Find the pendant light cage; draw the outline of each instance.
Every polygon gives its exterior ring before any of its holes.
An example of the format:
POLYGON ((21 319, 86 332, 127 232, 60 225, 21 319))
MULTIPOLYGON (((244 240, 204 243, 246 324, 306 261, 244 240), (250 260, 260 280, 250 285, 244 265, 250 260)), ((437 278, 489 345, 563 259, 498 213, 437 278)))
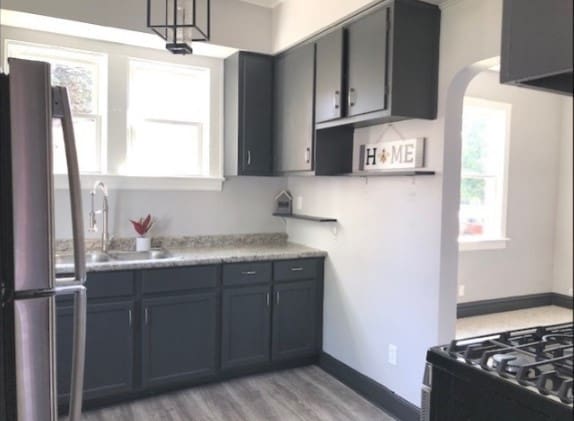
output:
POLYGON ((210 23, 211 17, 211 0, 147 0, 147 27, 151 29, 159 36, 166 41, 166 48, 175 54, 191 54, 193 51, 190 43, 196 41, 209 41, 210 37, 211 27, 210 23))

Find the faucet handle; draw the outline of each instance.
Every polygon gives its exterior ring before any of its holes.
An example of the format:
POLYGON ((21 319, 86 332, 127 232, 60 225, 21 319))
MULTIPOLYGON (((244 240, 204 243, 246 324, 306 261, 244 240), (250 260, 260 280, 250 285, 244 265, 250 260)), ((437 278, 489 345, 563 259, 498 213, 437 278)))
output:
POLYGON ((96 213, 92 211, 89 214, 89 218, 88 231, 91 232, 98 232, 98 229, 96 219, 96 213))

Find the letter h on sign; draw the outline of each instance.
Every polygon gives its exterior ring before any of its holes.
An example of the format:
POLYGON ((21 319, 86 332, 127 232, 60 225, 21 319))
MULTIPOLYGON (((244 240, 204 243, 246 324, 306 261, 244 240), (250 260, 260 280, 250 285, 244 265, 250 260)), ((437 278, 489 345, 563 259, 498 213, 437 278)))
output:
POLYGON ((376 156, 377 148, 367 148, 366 163, 366 165, 376 165, 376 156), (371 152, 372 149, 372 154, 371 152))

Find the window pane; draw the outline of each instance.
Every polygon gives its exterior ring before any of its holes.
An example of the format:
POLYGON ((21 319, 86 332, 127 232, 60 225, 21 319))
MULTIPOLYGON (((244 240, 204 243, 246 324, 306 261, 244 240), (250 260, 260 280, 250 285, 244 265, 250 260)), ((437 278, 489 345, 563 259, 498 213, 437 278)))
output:
POLYGON ((202 130, 201 126, 192 124, 178 124, 158 122, 142 122, 133 132, 129 150, 130 162, 129 160, 130 174, 158 176, 180 176, 201 175, 202 148, 201 135, 202 130))
POLYGON ((130 174, 160 176, 197 176, 209 174, 210 72, 208 68, 202 68, 139 60, 130 60, 129 105, 129 114, 130 136, 127 167, 130 174))
MULTIPOLYGON (((105 123, 105 115, 103 107, 105 103, 105 98, 100 99, 100 94, 105 92, 106 54, 88 51, 71 49, 55 46, 29 43, 16 41, 7 41, 7 56, 46 62, 51 64, 51 71, 52 85, 67 87, 70 101, 77 146, 79 164, 81 173, 91 173, 100 172, 102 168, 101 151, 102 133, 99 125, 105 123)), ((54 144, 53 154, 54 160, 54 173, 66 173, 65 155, 60 123, 55 121, 53 134, 54 144)))
POLYGON ((505 165, 507 141, 507 126, 509 118, 509 107, 505 104, 469 98, 465 98, 463 117, 460 202, 459 223, 460 236, 473 237, 500 237, 504 235, 502 231, 504 195, 505 165))
MULTIPOLYGON (((84 173, 92 173, 99 172, 101 166, 100 164, 101 158, 97 136, 98 130, 96 118, 86 117, 88 118, 74 118, 73 121, 78 159, 80 170, 84 173)), ((67 173, 67 169, 62 129, 60 120, 54 120, 53 123, 53 168, 55 173, 67 173)))
POLYGON ((72 64, 60 63, 52 64, 52 85, 65 86, 68 90, 72 111, 73 113, 94 114, 96 111, 95 98, 96 96, 95 69, 88 66, 80 66, 72 64))

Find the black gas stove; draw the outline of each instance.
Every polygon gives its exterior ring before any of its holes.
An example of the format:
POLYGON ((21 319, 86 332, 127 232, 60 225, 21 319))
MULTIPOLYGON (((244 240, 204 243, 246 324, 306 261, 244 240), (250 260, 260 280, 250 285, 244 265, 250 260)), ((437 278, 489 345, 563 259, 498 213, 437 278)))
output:
POLYGON ((442 421, 457 420, 473 421, 502 420, 507 421, 572 420, 573 411, 573 324, 564 324, 505 332, 491 335, 453 341, 448 345, 432 348, 428 351, 422 398, 422 420, 442 421))

